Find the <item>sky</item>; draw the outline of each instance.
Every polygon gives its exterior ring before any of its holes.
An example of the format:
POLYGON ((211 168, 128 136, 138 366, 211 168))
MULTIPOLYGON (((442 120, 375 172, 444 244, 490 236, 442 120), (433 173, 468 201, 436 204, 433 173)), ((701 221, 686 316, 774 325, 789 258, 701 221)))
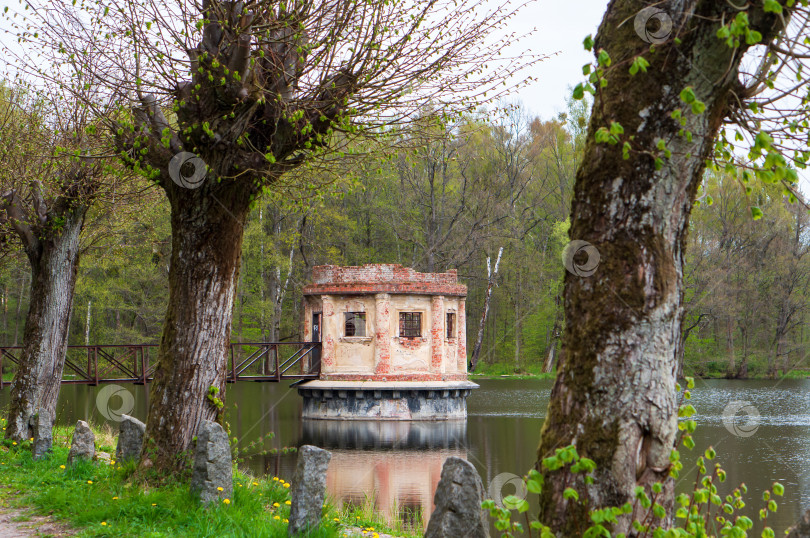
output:
POLYGON ((560 54, 537 63, 525 72, 538 80, 515 95, 534 114, 545 120, 551 119, 566 109, 566 100, 570 95, 570 89, 583 79, 581 67, 593 60, 592 54, 584 50, 582 43, 586 35, 595 33, 607 6, 608 0, 536 0, 523 9, 521 16, 510 22, 510 29, 521 34, 536 27, 537 31, 518 46, 513 48, 516 53, 527 48, 538 54, 560 54))

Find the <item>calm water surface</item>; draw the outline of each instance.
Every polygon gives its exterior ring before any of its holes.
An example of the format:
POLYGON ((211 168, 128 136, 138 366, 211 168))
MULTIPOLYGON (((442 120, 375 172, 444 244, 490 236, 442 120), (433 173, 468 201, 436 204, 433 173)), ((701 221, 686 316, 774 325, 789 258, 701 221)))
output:
MULTIPOLYGON (((265 449, 312 444, 332 450, 333 456, 327 479, 329 494, 336 504, 373 502, 379 512, 417 527, 425 525, 433 508, 432 499, 445 458, 456 455, 473 462, 487 485, 501 473, 523 474, 532 466, 552 381, 502 379, 477 381, 482 386, 469 397, 467 422, 425 423, 307 421, 300 420, 301 401, 294 389, 285 384, 242 382, 228 386, 229 423, 243 446, 272 432, 275 436, 264 441, 265 449)), ((749 487, 748 502, 752 519, 760 505, 761 493, 775 480, 783 482, 787 491, 776 516, 768 521, 780 530, 795 522, 804 508, 810 507, 810 380, 754 381, 698 381, 692 397, 697 412, 696 452, 682 451, 686 472, 677 487, 683 491, 691 490, 695 477, 691 463, 707 446, 713 445, 729 477, 726 490, 744 481, 749 487), (735 401, 751 404, 738 413, 737 422, 723 421, 724 412, 735 401)), ((88 417, 97 422, 106 421, 97 406, 98 387, 63 385, 57 419, 65 425, 88 417)), ((269 474, 291 480, 295 462, 294 453, 248 457, 242 465, 255 474, 269 474)), ((125 385, 134 396, 135 406, 130 414, 145 419, 147 400, 144 386, 125 385)), ((107 405, 112 410, 119 408, 124 401, 115 395, 107 405)), ((7 405, 9 388, 0 391, 0 407, 7 405)), ((505 486, 503 496, 512 493, 511 485, 505 486)))

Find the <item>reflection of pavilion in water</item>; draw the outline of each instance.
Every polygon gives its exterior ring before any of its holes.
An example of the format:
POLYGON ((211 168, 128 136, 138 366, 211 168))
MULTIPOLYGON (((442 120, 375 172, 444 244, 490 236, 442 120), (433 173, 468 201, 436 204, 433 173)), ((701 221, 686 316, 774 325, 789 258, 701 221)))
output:
POLYGON ((443 463, 450 456, 466 458, 466 421, 411 422, 403 421, 349 421, 303 420, 303 444, 311 444, 331 450, 332 456, 327 475, 327 492, 333 503, 340 508, 347 504, 360 505, 373 500, 375 510, 390 521, 399 519, 406 527, 424 529, 434 508, 433 497, 440 478, 443 463))

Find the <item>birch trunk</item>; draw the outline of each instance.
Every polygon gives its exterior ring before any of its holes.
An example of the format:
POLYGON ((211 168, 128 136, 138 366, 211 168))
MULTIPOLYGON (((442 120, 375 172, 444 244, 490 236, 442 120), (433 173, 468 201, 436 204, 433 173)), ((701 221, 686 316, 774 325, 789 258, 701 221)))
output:
MULTIPOLYGON (((604 49, 617 67, 608 72, 608 85, 596 92, 584 155, 576 175, 569 238, 590 242, 600 253, 601 262, 592 276, 565 275, 563 349, 538 450, 537 469, 544 474, 545 484, 540 501, 540 517, 559 536, 580 536, 592 510, 632 503, 637 485, 649 490, 657 481, 664 487, 657 499, 667 512, 663 519, 651 517, 650 524, 666 527, 671 525, 675 482, 669 477, 670 457, 677 431, 676 369, 681 335, 684 249, 688 221, 698 185, 723 119, 736 106, 732 91, 739 87, 737 76, 741 53, 716 37, 720 18, 731 19, 738 13, 730 4, 700 0, 659 2, 656 7, 668 13, 673 23, 672 39, 651 49, 634 31, 633 19, 645 3, 628 0, 612 0, 600 26, 594 50, 604 49), (596 461, 595 484, 588 486, 567 470, 548 471, 541 464, 543 458, 574 442, 580 455, 596 461), (621 144, 613 146, 595 142, 595 132, 613 121, 620 123, 640 151, 623 160, 621 144), (706 107, 704 114, 684 114, 693 137, 677 136, 681 125, 670 116, 673 110, 685 107, 678 94, 689 85, 706 107), (653 158, 642 150, 655 150, 658 140, 664 139, 672 154, 657 171, 653 158), (628 74, 630 59, 642 54, 650 63, 646 73, 628 74), (581 503, 568 502, 562 494, 567 486, 578 489, 581 503)), ((611 532, 635 536, 631 521, 648 514, 639 507, 635 513, 621 516, 611 532)), ((766 40, 773 34, 777 18, 750 15, 752 26, 762 32, 766 40)))
POLYGON ((489 312, 492 289, 498 272, 499 264, 504 247, 500 247, 497 259, 493 272, 491 269, 490 258, 487 258, 488 278, 488 286, 486 291, 484 307, 480 323, 476 342, 471 360, 470 372, 474 372, 478 362, 480 354, 487 317, 489 312))

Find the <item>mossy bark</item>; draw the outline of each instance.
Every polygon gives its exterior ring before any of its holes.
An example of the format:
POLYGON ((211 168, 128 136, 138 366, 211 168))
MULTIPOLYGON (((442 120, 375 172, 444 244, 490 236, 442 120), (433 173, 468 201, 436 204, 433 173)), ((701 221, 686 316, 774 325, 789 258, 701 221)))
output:
POLYGON ((68 328, 71 314, 79 261, 79 238, 87 207, 75 207, 63 213, 63 224, 56 230, 49 230, 47 237, 41 237, 26 250, 31 266, 32 275, 29 308, 25 324, 21 359, 12 382, 8 420, 5 437, 19 442, 32 437, 29 421, 41 409, 47 410, 51 417, 55 416, 67 348, 68 328))
MULTIPOLYGON (((703 1, 665 1, 654 4, 672 17, 673 31, 668 41, 656 46, 654 50, 634 32, 633 19, 645 3, 628 0, 612 0, 600 26, 594 50, 605 49, 612 59, 607 86, 597 91, 590 122, 588 140, 576 178, 571 215, 570 239, 590 242, 600 253, 600 264, 592 276, 565 275, 563 349, 538 450, 538 468, 546 476, 539 517, 560 536, 579 536, 589 525, 588 511, 598 507, 619 506, 633 501, 636 486, 650 487, 657 481, 664 485, 657 499, 667 510, 667 518, 652 520, 653 524, 667 526, 671 523, 674 483, 669 477, 669 458, 677 433, 676 377, 681 339, 684 246, 690 212, 705 165, 722 122, 737 105, 732 93, 740 88, 737 70, 743 50, 731 48, 715 36, 721 19, 729 20, 737 14, 730 3, 703 1), (596 460, 595 484, 589 486, 565 471, 550 472, 542 468, 541 460, 573 442, 581 455, 596 460), (619 122, 637 150, 624 160, 621 146, 595 143, 595 131, 613 122, 619 122), (704 114, 692 114, 678 96, 687 85, 706 106, 704 114), (673 155, 656 171, 654 156, 658 141, 663 139, 673 155), (681 107, 693 137, 679 136, 680 125, 670 114, 681 107), (646 73, 629 74, 630 63, 640 54, 651 63, 646 73), (568 502, 562 498, 565 487, 578 488, 581 502, 568 502)), ((777 28, 776 17, 752 17, 752 24, 768 39, 777 28)), ((631 516, 623 516, 613 530, 633 535, 631 516)))
POLYGON ((233 307, 239 274, 244 225, 254 191, 250 184, 231 182, 224 184, 208 179, 203 187, 193 190, 178 187, 167 189, 171 206, 172 252, 170 265, 168 306, 160 344, 154 382, 150 390, 150 402, 142 463, 147 461, 165 473, 186 469, 186 454, 202 420, 218 421, 221 413, 217 400, 224 401, 233 307), (216 396, 209 398, 210 387, 216 388, 216 396))

